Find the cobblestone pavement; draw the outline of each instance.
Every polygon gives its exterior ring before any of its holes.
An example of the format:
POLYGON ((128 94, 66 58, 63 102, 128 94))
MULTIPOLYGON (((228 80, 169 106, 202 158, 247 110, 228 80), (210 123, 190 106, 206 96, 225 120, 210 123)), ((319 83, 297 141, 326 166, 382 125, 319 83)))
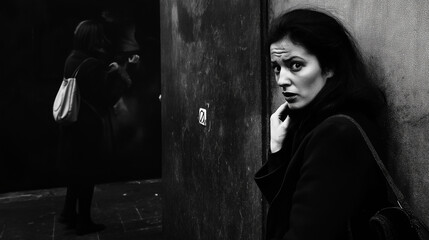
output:
POLYGON ((67 229, 57 221, 63 202, 66 190, 65 188, 44 189, 0 194, 0 240, 72 240, 76 239, 83 240, 136 240, 162 240, 162 210, 161 206, 162 196, 160 179, 147 180, 96 185, 93 202, 92 215, 95 223, 102 223, 106 225, 106 229, 100 232, 77 237, 73 229, 67 229))

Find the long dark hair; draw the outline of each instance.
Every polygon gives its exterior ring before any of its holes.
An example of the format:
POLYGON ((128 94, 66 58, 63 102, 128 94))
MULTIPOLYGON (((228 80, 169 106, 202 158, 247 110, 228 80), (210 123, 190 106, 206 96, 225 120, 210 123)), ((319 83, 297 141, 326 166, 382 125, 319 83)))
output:
POLYGON ((96 20, 84 20, 78 24, 74 32, 74 50, 77 50, 92 54, 102 51, 106 49, 110 43, 105 34, 103 24, 96 20))
POLYGON ((303 47, 317 58, 323 72, 330 70, 334 71, 334 76, 329 79, 317 97, 318 101, 323 101, 325 109, 331 107, 356 106, 366 113, 372 115, 376 114, 378 110, 384 106, 385 102, 383 94, 375 87, 365 64, 357 43, 350 33, 339 20, 331 14, 321 9, 309 8, 301 8, 292 10, 284 13, 272 21, 268 34, 268 46, 287 37, 294 43, 303 47))

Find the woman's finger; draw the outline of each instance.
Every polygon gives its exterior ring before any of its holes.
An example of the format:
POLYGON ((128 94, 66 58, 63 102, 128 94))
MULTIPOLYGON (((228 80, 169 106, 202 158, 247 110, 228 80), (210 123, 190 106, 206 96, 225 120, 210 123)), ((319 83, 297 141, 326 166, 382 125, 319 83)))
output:
POLYGON ((273 115, 280 116, 281 116, 281 113, 287 108, 288 104, 286 101, 285 103, 284 103, 278 107, 278 108, 274 113, 273 115))

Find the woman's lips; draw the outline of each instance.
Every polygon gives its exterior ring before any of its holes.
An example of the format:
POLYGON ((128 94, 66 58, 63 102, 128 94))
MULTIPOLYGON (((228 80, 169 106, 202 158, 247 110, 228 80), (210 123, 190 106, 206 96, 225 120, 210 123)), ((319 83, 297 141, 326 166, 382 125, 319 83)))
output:
POLYGON ((299 94, 288 92, 282 92, 283 96, 285 97, 286 101, 290 102, 294 100, 298 95, 299 94))

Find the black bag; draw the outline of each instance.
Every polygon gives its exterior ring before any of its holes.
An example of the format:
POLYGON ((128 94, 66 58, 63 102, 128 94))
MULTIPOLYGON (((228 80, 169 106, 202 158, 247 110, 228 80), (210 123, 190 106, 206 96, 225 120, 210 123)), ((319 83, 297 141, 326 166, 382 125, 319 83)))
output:
POLYGON ((417 218, 400 207, 388 207, 380 210, 370 219, 370 225, 377 234, 377 239, 384 240, 424 240, 429 239, 429 234, 427 229, 423 223, 417 218))
POLYGON ((361 133, 383 175, 395 197, 397 206, 387 207, 382 209, 375 213, 375 215, 370 218, 369 222, 370 226, 376 234, 375 239, 382 240, 429 240, 429 231, 422 221, 415 216, 411 210, 411 208, 405 200, 403 195, 395 184, 393 180, 377 153, 366 134, 359 124, 352 118, 346 115, 339 115, 337 116, 345 117, 355 124, 361 133))

